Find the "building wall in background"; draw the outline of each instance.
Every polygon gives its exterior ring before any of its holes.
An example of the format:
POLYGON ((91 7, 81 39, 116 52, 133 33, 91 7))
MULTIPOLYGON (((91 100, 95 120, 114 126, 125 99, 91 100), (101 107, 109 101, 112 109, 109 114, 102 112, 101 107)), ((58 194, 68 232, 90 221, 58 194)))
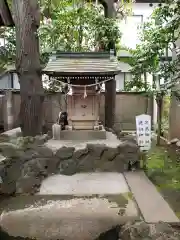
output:
MULTIPOLYGON (((116 108, 115 123, 116 129, 123 130, 135 130, 135 116, 141 114, 145 113, 146 109, 147 100, 146 96, 142 93, 130 93, 122 92, 116 94, 116 108)), ((44 123, 50 130, 53 123, 54 124, 57 120, 59 112, 65 110, 65 95, 60 93, 53 93, 49 94, 47 93, 45 97, 44 106, 44 123)), ((19 126, 19 122, 20 100, 20 96, 19 92, 13 92, 13 96, 12 100, 13 104, 13 111, 14 127, 19 126)), ((100 113, 100 120, 104 123, 105 112, 104 101, 105 99, 104 94, 101 94, 100 113)), ((153 117, 153 98, 149 96, 148 103, 148 114, 153 117)), ((3 125, 6 120, 6 113, 0 115, 0 125, 3 125)), ((1 109, 5 109, 3 105, 3 101, 0 101, 0 112, 4 110, 1 109)), ((4 94, 1 91, 0 94, 4 94)))

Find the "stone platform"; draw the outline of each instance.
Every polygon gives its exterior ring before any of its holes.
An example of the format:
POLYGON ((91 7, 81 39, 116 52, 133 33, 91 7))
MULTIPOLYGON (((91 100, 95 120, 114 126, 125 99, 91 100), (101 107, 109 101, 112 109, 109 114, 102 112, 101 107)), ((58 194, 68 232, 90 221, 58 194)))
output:
POLYGON ((109 132, 107 132, 107 138, 104 140, 78 141, 74 141, 48 140, 44 145, 39 145, 29 142, 22 146, 20 145, 18 141, 14 143, 0 143, 0 150, 2 153, 2 157, 0 163, 0 176, 2 180, 0 188, 0 193, 5 194, 17 193, 16 194, 28 193, 32 194, 38 192, 42 182, 45 178, 54 174, 73 175, 77 173, 90 172, 115 172, 122 173, 128 170, 130 166, 136 165, 139 161, 139 148, 135 142, 127 140, 122 141, 118 140, 116 136, 109 132))
MULTIPOLYGON (((46 146, 51 149, 55 152, 59 149, 63 147, 72 147, 76 149, 74 150, 78 150, 83 149, 87 147, 87 145, 92 145, 97 146, 97 148, 101 145, 108 148, 108 147, 111 148, 115 149, 125 141, 123 141, 118 139, 117 136, 110 132, 106 132, 106 139, 99 139, 101 140, 95 139, 89 139, 85 141, 76 139, 77 140, 57 140, 51 139, 46 142, 45 145, 46 146)), ((134 145, 133 144, 138 148, 137 144, 134 142, 132 142, 124 140, 130 144, 134 145)), ((134 150, 130 151, 133 152, 133 151, 134 150)))
POLYGON ((67 140, 78 141, 76 140, 82 141, 95 140, 99 140, 106 139, 106 131, 104 130, 62 130, 64 131, 60 131, 60 139, 63 140, 67 140))

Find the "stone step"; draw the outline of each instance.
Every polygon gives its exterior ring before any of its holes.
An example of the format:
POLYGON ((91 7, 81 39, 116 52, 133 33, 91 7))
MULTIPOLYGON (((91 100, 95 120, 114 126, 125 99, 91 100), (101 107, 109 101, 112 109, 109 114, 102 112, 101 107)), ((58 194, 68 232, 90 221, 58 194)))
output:
POLYGON ((157 223, 161 221, 169 223, 179 223, 179 219, 178 218, 168 204, 157 190, 156 188, 148 178, 143 171, 139 171, 137 172, 130 172, 124 173, 125 178, 129 186, 131 191, 133 194, 139 208, 144 219, 147 223, 157 223))
POLYGON ((41 186, 40 193, 34 196, 23 196, 15 197, 9 200, 4 201, 4 205, 0 203, 0 209, 7 211, 2 213, 0 219, 0 226, 7 234, 14 236, 28 237, 31 239, 55 240, 59 239, 70 240, 91 240, 95 239, 103 232, 107 231, 113 227, 123 224, 127 222, 140 219, 140 215, 123 175, 118 173, 80 173, 72 176, 56 175, 50 177, 43 181, 41 186))
POLYGON ((19 236, 25 238, 32 239, 55 240, 59 239, 68 240, 91 240, 95 239, 103 232, 107 231, 113 227, 135 220, 139 220, 139 215, 132 200, 129 201, 124 197, 120 195, 116 195, 76 196, 49 196, 32 196, 36 199, 31 200, 33 204, 30 204, 30 199, 21 196, 15 198, 13 203, 6 203, 5 209, 8 204, 10 212, 3 212, 0 218, 0 226, 8 235, 16 237, 19 236), (24 206, 20 206, 19 202, 22 202, 24 206))
POLYGON ((68 194, 80 195, 103 194, 121 194, 128 193, 129 189, 123 175, 124 174, 112 172, 97 173, 91 172, 93 173, 78 173, 71 176, 68 176, 59 174, 51 176, 43 180, 40 188, 39 195, 70 195, 68 194))

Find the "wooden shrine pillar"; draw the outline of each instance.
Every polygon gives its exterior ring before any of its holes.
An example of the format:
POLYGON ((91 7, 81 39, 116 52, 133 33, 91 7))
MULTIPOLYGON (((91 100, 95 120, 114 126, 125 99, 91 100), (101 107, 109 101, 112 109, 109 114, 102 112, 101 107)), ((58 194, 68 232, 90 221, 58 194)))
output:
MULTIPOLYGON (((115 76, 114 79, 105 83, 105 127, 109 128, 113 128, 115 119, 116 101, 116 85, 115 76)), ((102 0, 102 3, 104 7, 105 13, 105 17, 110 18, 116 17, 115 16, 115 11, 114 4, 114 0, 102 0)), ((110 42, 109 45, 109 52, 112 48, 116 53, 115 49, 115 45, 114 42, 110 42)))
POLYGON ((115 77, 113 80, 106 82, 105 87, 105 127, 110 128, 112 128, 114 126, 116 105, 116 84, 115 77))

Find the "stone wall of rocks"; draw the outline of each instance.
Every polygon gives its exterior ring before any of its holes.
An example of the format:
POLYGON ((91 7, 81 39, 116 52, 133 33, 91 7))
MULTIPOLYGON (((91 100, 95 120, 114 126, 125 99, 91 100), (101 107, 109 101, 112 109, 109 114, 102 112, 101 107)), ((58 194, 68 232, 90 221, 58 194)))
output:
POLYGON ((129 222, 121 227, 119 235, 119 240, 163 240, 179 240, 180 238, 180 231, 175 228, 174 228, 169 224, 162 222, 154 224, 148 224, 142 221, 138 221, 140 222, 133 222, 135 223, 129 222))
POLYGON ((104 240, 108 239, 115 240, 179 240, 180 238, 180 232, 178 228, 173 227, 169 224, 163 222, 154 224, 150 224, 146 223, 143 221, 137 221, 135 222, 129 222, 124 225, 115 227, 106 232, 102 233, 96 240, 104 240))
POLYGON ((103 172, 107 171, 114 172, 123 172, 128 170, 132 167, 136 167, 139 162, 139 148, 134 140, 125 138, 117 147, 113 148, 107 146, 103 144, 87 144, 85 148, 80 149, 76 149, 73 147, 61 147, 55 151, 49 148, 44 143, 49 137, 45 135, 35 138, 24 138, 20 137, 7 142, 5 141, 0 143, 1 158, 0 161, 0 175, 1 179, 0 188, 0 193, 5 194, 20 194, 24 193, 31 194, 37 193, 43 179, 53 174, 57 174, 72 175, 81 172, 103 172))

